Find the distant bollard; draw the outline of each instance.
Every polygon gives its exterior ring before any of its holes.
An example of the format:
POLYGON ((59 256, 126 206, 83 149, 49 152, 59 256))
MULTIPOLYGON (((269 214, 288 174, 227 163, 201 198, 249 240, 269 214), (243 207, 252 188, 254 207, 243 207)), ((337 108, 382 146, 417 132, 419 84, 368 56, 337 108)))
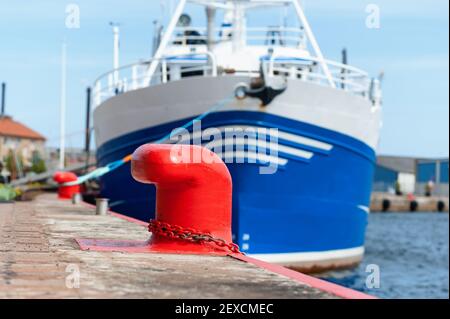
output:
POLYGON ((383 199, 382 202, 382 211, 384 212, 388 212, 390 208, 391 204, 390 200, 386 199, 383 199))
POLYGON ((417 201, 415 200, 414 200, 410 202, 410 211, 412 212, 416 212, 418 209, 419 205, 417 201))
POLYGON ((54 181, 58 183, 58 197, 61 199, 68 199, 68 200, 72 199, 73 194, 78 193, 80 193, 80 186, 79 184, 71 185, 65 185, 68 183, 77 181, 77 175, 72 172, 65 172, 57 171, 53 176, 54 181))
POLYGON ((75 193, 77 194, 73 194, 72 197, 72 204, 74 204, 75 205, 80 203, 81 201, 81 194, 79 193, 75 193))
POLYGON ((444 201, 440 200, 437 203, 437 211, 439 212, 443 212, 445 208, 445 204, 444 201))
POLYGON ((108 199, 106 198, 96 198, 96 215, 106 215, 108 210, 108 199))

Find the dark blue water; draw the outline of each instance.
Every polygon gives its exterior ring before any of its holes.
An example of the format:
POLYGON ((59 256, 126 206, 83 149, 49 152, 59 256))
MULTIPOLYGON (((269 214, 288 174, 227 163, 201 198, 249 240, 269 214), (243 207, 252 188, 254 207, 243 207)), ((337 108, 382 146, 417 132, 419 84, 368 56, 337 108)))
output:
POLYGON ((321 276, 324 279, 383 298, 449 298, 449 215, 445 213, 370 213, 366 239, 366 252, 363 262, 356 268, 352 270, 330 272, 321 276), (370 273, 365 271, 368 264, 374 264, 379 266, 380 287, 368 289, 366 285, 366 278, 370 273))

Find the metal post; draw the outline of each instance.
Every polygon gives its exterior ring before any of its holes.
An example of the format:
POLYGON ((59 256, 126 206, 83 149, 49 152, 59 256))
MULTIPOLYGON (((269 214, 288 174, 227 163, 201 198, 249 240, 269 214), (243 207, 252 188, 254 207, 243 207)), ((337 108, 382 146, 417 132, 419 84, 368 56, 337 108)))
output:
POLYGON ((76 205, 80 203, 81 201, 81 195, 80 193, 76 193, 72 195, 72 204, 76 205))
POLYGON ((435 162, 435 194, 440 196, 441 194, 441 162, 442 161, 438 160, 436 161, 435 162))
POLYGON ((6 84, 4 81, 2 84, 2 90, 1 107, 1 116, 4 116, 5 114, 5 106, 6 90, 6 84))
POLYGON ((161 62, 162 76, 162 83, 167 83, 168 76, 167 75, 167 61, 165 59, 161 62))
MULTIPOLYGON (((346 65, 348 64, 347 57, 347 51, 345 47, 342 51, 342 64, 346 65)), ((342 76, 341 77, 342 82, 341 83, 341 88, 344 89, 345 89, 345 77, 346 69, 344 68, 342 68, 341 71, 342 76)))
POLYGON ((96 198, 96 215, 106 215, 108 211, 108 199, 106 198, 96 198))
POLYGON ((90 154, 90 144, 91 136, 90 125, 91 105, 91 89, 89 86, 86 90, 86 116, 85 137, 85 150, 86 156, 85 171, 89 170, 88 169, 89 160, 90 154))
POLYGON ((90 149, 90 123, 91 103, 91 89, 89 86, 86 90, 86 120, 85 143, 85 152, 88 153, 90 149))

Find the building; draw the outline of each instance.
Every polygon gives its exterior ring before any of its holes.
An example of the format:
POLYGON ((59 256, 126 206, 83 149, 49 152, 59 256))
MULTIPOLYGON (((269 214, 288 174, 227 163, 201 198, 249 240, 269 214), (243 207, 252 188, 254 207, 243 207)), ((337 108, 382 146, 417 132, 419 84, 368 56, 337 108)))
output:
POLYGON ((416 174, 417 178, 416 187, 416 193, 423 195, 427 192, 427 185, 432 185, 432 189, 429 190, 432 195, 445 196, 449 196, 449 161, 448 157, 443 159, 420 159, 416 161, 415 166, 416 174))
POLYGON ((410 157, 388 156, 378 156, 374 175, 373 186, 373 191, 378 192, 386 192, 395 193, 397 190, 404 194, 413 193, 415 192, 415 167, 416 159, 410 157))
POLYGON ((413 193, 419 195, 425 195, 430 186, 426 185, 431 185, 431 195, 442 196, 449 196, 449 162, 448 158, 434 159, 422 159, 408 157, 388 156, 378 156, 375 170, 373 182, 373 192, 385 192, 394 193, 399 190, 402 194, 413 193))
POLYGON ((45 143, 46 139, 44 136, 21 123, 14 120, 9 116, 4 115, 0 117, 0 160, 3 169, 0 173, 7 178, 14 179, 18 177, 23 176, 30 170, 37 161, 41 161, 45 155, 45 143))

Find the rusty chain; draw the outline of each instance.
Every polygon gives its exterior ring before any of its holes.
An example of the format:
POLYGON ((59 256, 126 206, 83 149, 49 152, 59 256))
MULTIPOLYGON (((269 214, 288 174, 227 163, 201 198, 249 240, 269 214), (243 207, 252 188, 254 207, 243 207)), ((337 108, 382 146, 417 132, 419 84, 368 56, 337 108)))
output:
POLYGON ((232 242, 228 243, 223 239, 214 237, 210 234, 201 232, 191 228, 187 228, 176 225, 172 225, 168 223, 158 221, 153 219, 149 221, 148 230, 153 233, 174 239, 179 239, 192 242, 211 242, 218 246, 218 247, 225 248, 232 252, 232 253, 243 254, 239 249, 238 245, 232 242))

